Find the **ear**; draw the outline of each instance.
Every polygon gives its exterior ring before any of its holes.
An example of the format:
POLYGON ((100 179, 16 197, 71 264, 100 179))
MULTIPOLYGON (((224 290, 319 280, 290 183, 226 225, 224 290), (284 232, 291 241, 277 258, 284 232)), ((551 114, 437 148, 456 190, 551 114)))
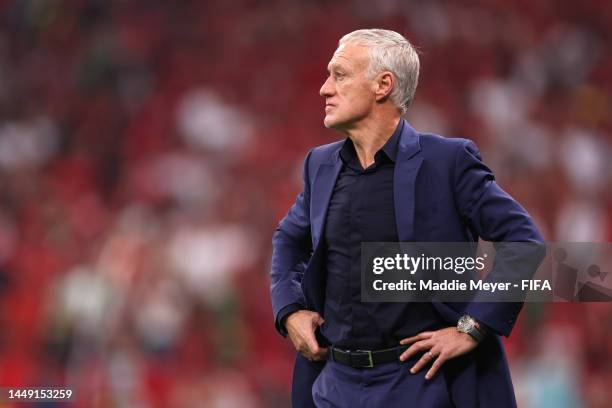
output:
POLYGON ((381 101, 387 98, 390 94, 394 88, 395 84, 395 79, 393 74, 389 71, 383 71, 377 75, 375 80, 376 86, 375 94, 376 98, 376 101, 381 101))

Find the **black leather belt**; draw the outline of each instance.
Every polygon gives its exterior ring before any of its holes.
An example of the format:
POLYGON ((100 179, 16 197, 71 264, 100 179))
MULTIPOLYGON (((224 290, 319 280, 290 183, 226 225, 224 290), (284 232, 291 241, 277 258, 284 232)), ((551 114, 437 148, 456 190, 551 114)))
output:
POLYGON ((381 364, 393 362, 399 362, 399 357, 402 352, 406 350, 409 346, 400 346, 392 348, 372 351, 370 350, 344 350, 331 346, 331 357, 333 361, 355 368, 372 368, 381 364))

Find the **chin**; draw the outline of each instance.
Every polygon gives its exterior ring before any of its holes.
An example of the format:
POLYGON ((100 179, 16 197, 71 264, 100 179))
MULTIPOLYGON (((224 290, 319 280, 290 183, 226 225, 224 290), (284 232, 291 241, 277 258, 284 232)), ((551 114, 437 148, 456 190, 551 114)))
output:
POLYGON ((328 115, 329 116, 325 116, 324 121, 323 121, 326 128, 336 128, 340 126, 342 121, 338 120, 337 118, 331 117, 328 115))

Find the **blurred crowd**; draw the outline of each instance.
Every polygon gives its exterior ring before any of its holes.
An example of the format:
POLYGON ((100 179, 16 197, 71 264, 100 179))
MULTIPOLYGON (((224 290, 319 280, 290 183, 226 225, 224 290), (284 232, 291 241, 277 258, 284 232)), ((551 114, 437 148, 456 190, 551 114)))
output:
MULTIPOLYGON (((0 386, 71 386, 76 394, 74 407, 288 407, 294 349, 274 331, 268 291, 268 271, 272 232, 300 190, 302 158, 310 147, 342 138, 322 126, 323 102, 317 91, 325 79, 327 63, 342 35, 357 28, 384 27, 402 33, 421 50, 421 80, 407 120, 418 130, 474 139, 502 186, 529 210, 549 241, 612 241, 612 9, 608 1, 488 0, 463 2, 379 0, 337 1, 200 1, 4 0, 0 4, 0 386)), ((612 402, 612 308, 609 303, 579 304, 528 304, 506 345, 520 407, 609 407, 612 402)))

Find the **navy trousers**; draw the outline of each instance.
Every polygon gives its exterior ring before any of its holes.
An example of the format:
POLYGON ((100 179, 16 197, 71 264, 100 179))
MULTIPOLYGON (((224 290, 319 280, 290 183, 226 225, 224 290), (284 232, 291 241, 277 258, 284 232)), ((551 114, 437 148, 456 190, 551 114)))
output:
POLYGON ((443 366, 431 380, 426 380, 425 375, 429 367, 425 367, 415 374, 411 374, 409 370, 418 360, 420 355, 403 363, 397 362, 382 364, 373 368, 360 369, 354 368, 329 360, 313 384, 312 391, 313 400, 317 408, 351 408, 362 407, 401 408, 410 407, 449 408, 454 407, 444 373, 443 366))

